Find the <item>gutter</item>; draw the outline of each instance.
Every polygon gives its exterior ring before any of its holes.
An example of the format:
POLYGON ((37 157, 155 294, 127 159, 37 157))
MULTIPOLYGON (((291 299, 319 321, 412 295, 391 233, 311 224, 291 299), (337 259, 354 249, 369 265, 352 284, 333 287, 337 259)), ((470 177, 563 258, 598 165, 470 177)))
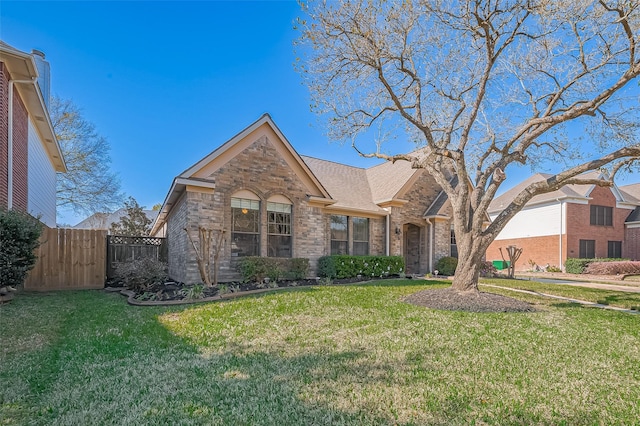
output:
POLYGON ((14 125, 13 112, 14 107, 13 103, 14 93, 14 84, 35 84, 37 80, 35 77, 30 80, 9 80, 8 97, 8 152, 7 173, 8 177, 7 184, 7 209, 12 211, 13 205, 13 129, 14 125))

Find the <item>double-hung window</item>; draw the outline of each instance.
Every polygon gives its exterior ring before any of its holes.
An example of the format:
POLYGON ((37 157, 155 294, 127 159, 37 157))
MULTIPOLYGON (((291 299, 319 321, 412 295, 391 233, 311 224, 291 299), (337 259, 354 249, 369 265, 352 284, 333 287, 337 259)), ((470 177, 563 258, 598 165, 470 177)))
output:
POLYGON ((369 219, 357 217, 352 217, 353 233, 353 255, 369 255, 369 219))
POLYGON ((286 204, 273 202, 267 202, 268 224, 268 257, 292 257, 292 252, 291 212, 292 208, 291 204, 286 204))
POLYGON ((348 217, 343 215, 333 215, 330 217, 331 225, 331 230, 330 234, 331 240, 331 255, 340 255, 349 254, 348 245, 348 217))
POLYGON ((260 210, 260 202, 256 200, 237 198, 231 198, 232 226, 232 256, 260 256, 260 228, 259 224, 260 210))
POLYGON ((579 242, 579 257, 585 259, 591 258, 595 258, 595 240, 584 240, 580 239, 579 242))
POLYGON ((608 241, 608 257, 611 258, 615 258, 617 259, 622 258, 622 242, 620 241, 608 241))

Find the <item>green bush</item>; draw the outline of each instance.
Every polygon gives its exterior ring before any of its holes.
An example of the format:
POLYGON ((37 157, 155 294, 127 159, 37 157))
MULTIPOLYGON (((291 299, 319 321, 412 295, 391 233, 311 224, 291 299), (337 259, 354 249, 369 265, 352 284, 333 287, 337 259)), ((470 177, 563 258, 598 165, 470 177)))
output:
POLYGON ((279 258, 267 257, 251 256, 242 258, 238 261, 237 268, 245 282, 261 282, 267 277, 274 282, 283 279, 290 279, 297 280, 306 278, 309 271, 309 259, 303 258, 279 258))
POLYGON ((630 259, 610 258, 592 258, 588 259, 580 258, 568 258, 565 262, 565 270, 567 273, 578 274, 582 274, 590 263, 595 262, 615 262, 626 261, 630 259))
POLYGON ((167 272, 167 264, 153 258, 143 258, 126 263, 122 263, 115 268, 114 278, 128 288, 136 292, 144 292, 155 284, 161 283, 165 282, 168 277, 167 272))
POLYGON ((12 210, 8 210, 0 209, 0 288, 7 286, 18 286, 23 283, 28 273, 34 266, 37 258, 34 252, 39 245, 39 239, 42 232, 42 225, 38 220, 27 214, 12 210))
POLYGON ((360 256, 338 255, 332 255, 319 258, 318 270, 319 276, 324 277, 341 279, 357 277, 359 275, 366 277, 381 277, 391 275, 398 275, 404 271, 404 259, 400 256, 360 256))
POLYGON ((443 257, 437 261, 435 269, 439 272, 440 275, 450 276, 454 275, 457 267, 458 259, 453 257, 443 257))

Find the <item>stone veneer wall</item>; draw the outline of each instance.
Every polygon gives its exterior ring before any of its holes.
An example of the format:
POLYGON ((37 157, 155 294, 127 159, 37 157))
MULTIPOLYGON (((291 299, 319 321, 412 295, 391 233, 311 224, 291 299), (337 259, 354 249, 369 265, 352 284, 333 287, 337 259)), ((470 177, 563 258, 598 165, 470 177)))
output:
POLYGON ((386 241, 386 218, 370 218, 370 255, 385 255, 386 241))
MULTIPOLYGON (((425 212, 431 205, 439 194, 440 188, 433 178, 425 170, 419 170, 420 175, 412 187, 403 198, 410 201, 401 207, 392 207, 390 226, 391 230, 390 255, 403 255, 403 247, 404 237, 402 231, 404 224, 411 223, 420 227, 420 269, 421 273, 429 272, 429 228, 424 216, 425 212), (401 230, 399 234, 395 232, 397 228, 401 230)), ((450 234, 449 221, 444 222, 437 222, 434 232, 434 238, 435 242, 433 247, 434 263, 441 257, 450 255, 450 234)))
POLYGON ((169 268, 168 272, 170 277, 175 280, 184 282, 188 282, 186 274, 187 238, 184 229, 187 224, 187 213, 188 209, 186 195, 185 193, 175 204, 171 210, 170 214, 167 219, 167 230, 166 230, 168 249, 169 268))
POLYGON ((180 206, 176 206, 179 210, 170 216, 168 230, 170 263, 181 263, 170 267, 170 275, 175 279, 188 282, 200 281, 195 254, 186 237, 186 233, 180 228, 184 222, 195 239, 199 225, 214 229, 225 228, 225 243, 220 255, 219 280, 223 282, 238 279, 239 275, 235 269, 237 259, 231 257, 231 197, 239 190, 250 190, 260 198, 261 255, 267 256, 267 221, 266 202, 272 195, 284 195, 293 202, 292 221, 293 257, 304 257, 310 259, 312 276, 316 273, 318 259, 327 253, 328 241, 329 216, 323 214, 320 208, 310 205, 307 200, 307 189, 268 139, 263 136, 207 178, 216 183, 215 192, 186 192, 185 199, 180 206), (184 208, 186 213, 180 212, 184 208))

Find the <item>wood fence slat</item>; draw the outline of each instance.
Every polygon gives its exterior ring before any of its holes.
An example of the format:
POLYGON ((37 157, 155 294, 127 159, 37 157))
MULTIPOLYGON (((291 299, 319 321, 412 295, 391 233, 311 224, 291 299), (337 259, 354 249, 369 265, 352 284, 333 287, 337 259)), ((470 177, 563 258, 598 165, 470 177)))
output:
POLYGON ((106 275, 106 246, 107 230, 82 230, 58 228, 45 228, 40 239, 41 245, 36 251, 38 258, 37 262, 25 281, 24 286, 26 290, 44 291, 66 289, 96 289, 103 288, 106 275))

